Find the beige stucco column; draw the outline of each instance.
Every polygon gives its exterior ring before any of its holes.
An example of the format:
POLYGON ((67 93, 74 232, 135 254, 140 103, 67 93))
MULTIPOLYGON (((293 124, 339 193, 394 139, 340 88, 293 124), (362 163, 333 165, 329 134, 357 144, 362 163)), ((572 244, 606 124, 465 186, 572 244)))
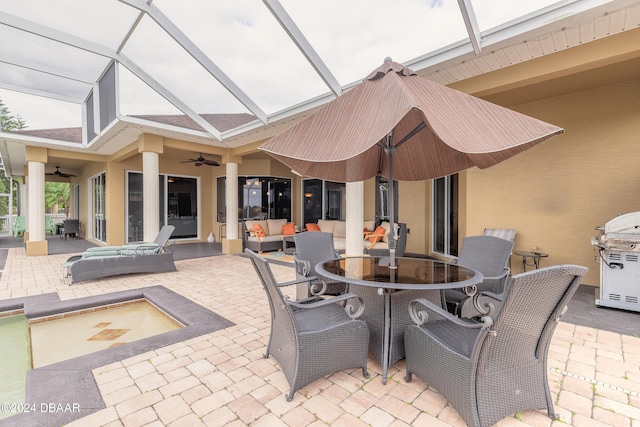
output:
MULTIPOLYGON (((21 215, 28 219, 29 214, 28 207, 28 193, 29 195, 28 186, 28 165, 24 169, 24 176, 21 183, 20 182, 21 195, 19 211, 19 215, 21 215)), ((25 243, 28 239, 28 223, 25 223, 25 231, 23 235, 23 240, 25 243)))
POLYGON ((363 238, 364 204, 364 181, 350 182, 346 183, 346 239, 345 254, 355 256, 363 254, 364 247, 363 238))
POLYGON ((159 136, 155 135, 144 134, 140 140, 139 150, 142 154, 143 178, 143 241, 148 242, 154 241, 158 234, 160 227, 160 221, 158 212, 159 206, 159 154, 163 152, 163 138, 159 136))
MULTIPOLYGON (((243 248, 242 240, 238 234, 238 162, 236 158, 228 158, 225 164, 226 168, 225 201, 226 231, 226 237, 222 239, 222 251, 226 254, 241 253, 243 248)), ((223 156, 223 161, 226 159, 223 156)))
POLYGON ((48 243, 45 238, 45 216, 44 183, 45 165, 47 161, 47 149, 39 147, 26 147, 26 156, 28 172, 28 210, 27 223, 28 235, 26 243, 26 256, 35 256, 48 255, 48 243))
POLYGON ((160 226, 159 221, 158 209, 159 203, 159 157, 158 153, 152 152, 142 152, 143 164, 143 241, 148 242, 152 242, 157 237, 160 226))

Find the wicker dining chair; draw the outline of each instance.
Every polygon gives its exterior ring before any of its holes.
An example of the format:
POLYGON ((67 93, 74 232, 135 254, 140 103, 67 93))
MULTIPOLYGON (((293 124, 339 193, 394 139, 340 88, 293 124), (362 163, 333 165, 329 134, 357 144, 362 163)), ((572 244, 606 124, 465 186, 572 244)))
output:
MULTIPOLYGON (((497 294, 502 293, 510 270, 507 266, 514 244, 512 241, 492 236, 480 235, 482 236, 469 236, 462 239, 462 245, 458 258, 455 263, 462 266, 472 268, 481 272, 484 276, 483 282, 477 286, 477 292, 491 292, 497 294)), ((461 317, 472 317, 478 312, 472 307, 470 298, 462 291, 454 289, 444 291, 446 301, 450 311, 461 317)))
MULTIPOLYGON (((287 401, 291 401, 296 391, 319 378, 346 369, 361 368, 364 377, 368 379, 367 363, 369 331, 364 321, 356 319, 363 310, 359 298, 353 294, 344 294, 331 298, 323 299, 315 297, 293 301, 283 295, 280 288, 298 284, 300 280, 281 283, 277 283, 270 268, 268 261, 249 249, 245 249, 261 281, 268 298, 271 312, 271 330, 269 340, 264 357, 271 355, 278 361, 290 386, 290 392, 287 396, 287 401)), ((309 281, 309 277, 302 280, 309 281)))
MULTIPOLYGON (((514 242, 516 235, 516 229, 488 228, 484 228, 484 235, 497 237, 514 242)), ((511 257, 509 257, 508 265, 511 270, 511 257)))
POLYGON ((546 409, 550 418, 556 418, 548 380, 547 355, 553 332, 568 303, 588 269, 573 265, 560 265, 532 271, 513 276, 506 292, 502 309, 493 317, 485 316, 480 323, 458 318, 427 300, 412 300, 409 311, 416 324, 409 326, 405 332, 406 370, 406 381, 410 381, 414 374, 436 389, 471 427, 487 427, 511 414, 527 410, 546 409))
POLYGON ((343 282, 337 282, 329 281, 317 277, 315 270, 316 265, 320 263, 331 259, 340 258, 339 253, 335 250, 333 238, 333 234, 326 232, 303 232, 294 235, 295 248, 294 259, 297 278, 302 279, 315 276, 310 282, 307 296, 320 294, 327 295, 338 295, 348 292, 348 286, 343 282))

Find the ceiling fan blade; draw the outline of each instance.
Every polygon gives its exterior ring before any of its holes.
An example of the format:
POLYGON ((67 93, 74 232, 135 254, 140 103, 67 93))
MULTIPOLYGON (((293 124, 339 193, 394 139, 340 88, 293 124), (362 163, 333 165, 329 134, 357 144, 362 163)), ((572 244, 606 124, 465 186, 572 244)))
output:
POLYGON ((204 165, 211 166, 220 166, 220 164, 215 160, 207 159, 200 154, 196 159, 192 159, 191 157, 190 159, 183 161, 178 162, 181 163, 187 163, 191 162, 195 164, 195 166, 200 166, 204 165))

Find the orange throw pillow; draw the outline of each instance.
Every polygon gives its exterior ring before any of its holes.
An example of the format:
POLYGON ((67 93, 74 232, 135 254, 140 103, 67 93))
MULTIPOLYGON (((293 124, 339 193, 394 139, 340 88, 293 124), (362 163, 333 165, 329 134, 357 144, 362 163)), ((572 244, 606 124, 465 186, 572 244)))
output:
POLYGON ((258 239, 259 240, 264 237, 266 236, 266 234, 264 230, 260 224, 254 224, 252 228, 252 230, 255 234, 258 239))
POLYGON ((320 228, 317 224, 313 223, 307 223, 306 226, 307 231, 314 232, 318 232, 322 230, 320 228))
POLYGON ((295 227, 294 223, 287 223, 282 226, 282 234, 285 235, 294 235, 295 233, 295 227))
POLYGON ((381 241, 386 231, 382 226, 378 226, 374 231, 373 236, 372 234, 369 238, 370 243, 375 243, 381 241))

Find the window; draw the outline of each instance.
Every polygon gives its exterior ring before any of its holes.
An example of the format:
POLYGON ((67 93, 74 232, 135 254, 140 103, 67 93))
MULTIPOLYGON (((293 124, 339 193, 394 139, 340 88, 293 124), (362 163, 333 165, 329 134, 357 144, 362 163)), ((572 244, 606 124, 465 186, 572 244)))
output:
MULTIPOLYGON (((267 219, 284 218, 290 221, 292 217, 291 202, 291 180, 286 178, 255 176, 238 177, 238 208, 240 220, 267 219)), ((222 223, 226 223, 225 203, 226 183, 226 177, 217 177, 217 220, 222 223)))
MULTIPOLYGON (((171 176, 160 174, 159 179, 159 202, 158 211, 160 228, 166 224, 175 226, 172 238, 176 239, 185 238, 196 238, 198 234, 198 179, 191 177, 171 176)), ((127 242, 141 242, 143 238, 143 174, 139 172, 129 172, 127 185, 128 189, 127 214, 127 242)))
POLYGON ((433 210, 432 220, 433 234, 433 251, 439 254, 446 256, 457 257, 458 251, 458 175, 457 174, 433 180, 433 198, 432 202, 433 210))
MULTIPOLYGON (((376 210, 375 214, 376 224, 378 224, 382 221, 389 221, 390 217, 389 206, 389 178, 377 176, 375 185, 376 191, 375 196, 376 210)), ((398 181, 394 180, 394 200, 394 217, 396 222, 398 222, 398 181)))
POLYGON ((73 213, 72 218, 76 218, 76 219, 80 218, 80 186, 77 184, 73 186, 73 188, 71 204, 73 207, 73 213))
POLYGON ((102 242, 106 242, 106 189, 106 173, 103 173, 90 179, 91 187, 91 196, 92 202, 90 219, 91 217, 91 225, 92 237, 102 242))
MULTIPOLYGON (((196 238, 198 234, 198 182, 197 178, 174 176, 166 176, 167 200, 166 208, 162 197, 160 201, 161 205, 160 208, 161 212, 167 211, 166 217, 161 217, 160 225, 166 223, 175 227, 172 237, 177 238, 196 238)), ((165 193, 162 190, 165 186, 161 186, 161 194, 165 193)))
POLYGON ((303 203, 302 216, 302 223, 317 223, 318 219, 346 220, 346 184, 316 179, 304 179, 302 182, 303 203))
POLYGON ((127 222, 127 242, 140 242, 143 238, 143 177, 141 173, 129 172, 128 175, 128 183, 127 222))

